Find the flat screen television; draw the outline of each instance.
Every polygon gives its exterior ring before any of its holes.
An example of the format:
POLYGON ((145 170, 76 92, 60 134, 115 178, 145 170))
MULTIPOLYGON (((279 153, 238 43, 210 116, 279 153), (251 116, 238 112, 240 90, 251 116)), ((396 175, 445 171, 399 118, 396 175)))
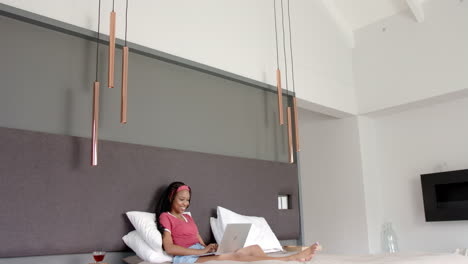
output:
POLYGON ((437 221, 468 220, 468 169, 464 170, 451 171, 427 174, 421 175, 421 180, 426 222, 437 221))

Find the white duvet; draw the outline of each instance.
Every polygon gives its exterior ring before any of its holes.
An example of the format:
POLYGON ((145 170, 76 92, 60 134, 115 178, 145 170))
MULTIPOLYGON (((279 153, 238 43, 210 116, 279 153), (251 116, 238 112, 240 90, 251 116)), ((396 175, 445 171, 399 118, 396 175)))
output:
POLYGON ((401 253, 397 254, 386 254, 374 255, 352 256, 324 255, 317 254, 314 258, 310 263, 319 264, 349 264, 353 263, 384 264, 454 264, 468 264, 468 257, 456 254, 429 254, 425 253, 415 254, 406 254, 401 253))
MULTIPOLYGON (((306 264, 381 264, 468 264, 468 257, 457 254, 447 254, 416 253, 406 254, 403 253, 391 254, 369 255, 355 256, 319 254, 319 253, 309 262, 303 262, 291 261, 287 262, 276 260, 258 261, 253 263, 260 264, 297 264, 301 263, 306 264)), ((213 264, 217 263, 222 264, 241 264, 249 262, 226 261, 210 261, 204 263, 213 264)), ((141 262, 138 264, 151 264, 148 262, 141 262)))
MULTIPOLYGON (((456 254, 431 254, 425 253, 415 254, 417 253, 409 254, 402 254, 404 253, 394 254, 366 255, 360 256, 332 255, 320 254, 319 253, 310 261, 303 264, 360 264, 364 263, 369 264, 468 264, 468 257, 456 254)), ((291 261, 287 262, 281 261, 259 261, 254 263, 271 264, 297 264, 302 262, 291 261)), ((210 261, 204 263, 212 264, 216 263, 225 264, 239 264, 245 262, 227 261, 210 261)))

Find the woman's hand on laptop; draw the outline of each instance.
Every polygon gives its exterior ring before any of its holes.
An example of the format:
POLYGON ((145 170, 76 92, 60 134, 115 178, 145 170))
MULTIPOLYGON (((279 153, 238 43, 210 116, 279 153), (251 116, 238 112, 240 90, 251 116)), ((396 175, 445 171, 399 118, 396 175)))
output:
POLYGON ((206 251, 206 253, 216 252, 218 247, 218 245, 214 243, 210 243, 212 244, 207 245, 204 250, 206 251))

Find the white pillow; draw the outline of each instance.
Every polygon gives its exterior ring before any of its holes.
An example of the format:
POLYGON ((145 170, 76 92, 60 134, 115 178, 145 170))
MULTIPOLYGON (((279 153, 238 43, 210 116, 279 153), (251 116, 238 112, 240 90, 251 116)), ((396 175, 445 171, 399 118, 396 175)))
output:
POLYGON ((222 232, 221 237, 225 230, 227 224, 234 223, 252 223, 252 227, 250 231, 246 241, 245 246, 258 245, 266 252, 281 251, 282 247, 279 241, 264 218, 262 217, 247 216, 241 215, 227 209, 218 206, 217 209, 218 219, 218 223, 220 228, 222 232))
POLYGON ((218 219, 213 217, 210 217, 210 224, 212 232, 217 244, 220 244, 224 233, 219 226, 218 219))
POLYGON ((155 221, 155 214, 153 213, 135 211, 131 211, 126 213, 127 216, 139 235, 153 250, 158 252, 162 252, 162 239, 161 234, 157 228, 155 221))
POLYGON ((152 250, 148 244, 140 237, 137 231, 132 231, 126 235, 122 238, 126 245, 132 249, 137 255, 137 256, 146 261, 157 263, 170 262, 172 261, 172 257, 164 253, 163 251, 159 252, 152 250))

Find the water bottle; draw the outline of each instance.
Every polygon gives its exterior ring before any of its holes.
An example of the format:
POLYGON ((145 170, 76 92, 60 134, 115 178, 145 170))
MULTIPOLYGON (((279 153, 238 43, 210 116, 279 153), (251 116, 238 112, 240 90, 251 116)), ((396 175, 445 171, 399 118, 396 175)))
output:
POLYGON ((382 236, 382 241, 383 251, 389 253, 395 253, 399 251, 398 246, 397 238, 395 232, 392 227, 392 223, 388 222, 387 222, 383 225, 382 236))

